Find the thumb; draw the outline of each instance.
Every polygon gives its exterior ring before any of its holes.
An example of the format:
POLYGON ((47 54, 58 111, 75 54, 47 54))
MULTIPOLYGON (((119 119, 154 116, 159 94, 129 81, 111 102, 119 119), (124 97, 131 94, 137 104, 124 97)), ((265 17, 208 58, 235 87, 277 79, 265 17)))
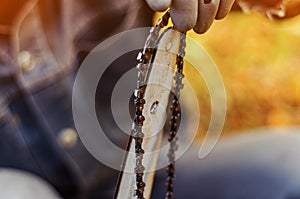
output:
POLYGON ((185 32, 193 28, 196 24, 197 18, 198 4, 198 0, 173 0, 172 3, 170 11, 171 18, 174 25, 179 31, 185 32))

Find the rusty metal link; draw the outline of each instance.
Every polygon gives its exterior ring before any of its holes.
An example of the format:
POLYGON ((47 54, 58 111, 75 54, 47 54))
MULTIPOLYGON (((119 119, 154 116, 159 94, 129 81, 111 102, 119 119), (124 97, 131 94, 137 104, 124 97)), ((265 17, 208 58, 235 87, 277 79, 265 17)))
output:
POLYGON ((145 44, 143 51, 138 54, 137 59, 139 63, 137 64, 138 73, 137 88, 134 93, 135 114, 134 123, 131 135, 135 141, 135 152, 136 156, 135 169, 134 169, 136 176, 136 185, 135 196, 139 199, 144 199, 144 192, 146 184, 143 180, 144 172, 145 168, 143 165, 143 154, 145 153, 142 146, 143 142, 144 134, 142 131, 142 129, 145 118, 142 113, 144 108, 144 104, 146 103, 144 99, 144 95, 146 87, 147 72, 151 64, 151 60, 155 53, 155 45, 157 41, 161 28, 167 25, 170 15, 168 11, 158 22, 155 27, 151 28, 150 32, 145 44))
POLYGON ((174 96, 171 105, 170 110, 171 108, 171 117, 169 123, 170 130, 168 140, 170 144, 169 153, 168 151, 169 164, 167 168, 167 175, 168 175, 165 186, 166 186, 167 190, 166 194, 165 199, 173 199, 174 197, 174 192, 175 170, 175 153, 178 148, 177 141, 178 140, 177 133, 179 125, 181 118, 181 110, 179 101, 180 95, 180 90, 183 89, 183 85, 182 81, 184 77, 183 70, 184 59, 185 53, 186 42, 185 37, 186 35, 182 33, 181 35, 180 42, 181 40, 180 46, 180 50, 177 56, 177 70, 175 74, 174 81, 175 79, 175 85, 173 91, 174 96))

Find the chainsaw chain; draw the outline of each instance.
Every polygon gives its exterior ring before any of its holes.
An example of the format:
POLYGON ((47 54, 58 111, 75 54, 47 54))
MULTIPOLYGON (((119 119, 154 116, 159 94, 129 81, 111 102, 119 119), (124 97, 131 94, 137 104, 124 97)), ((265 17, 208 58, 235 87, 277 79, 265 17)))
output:
MULTIPOLYGON (((134 169, 136 176, 136 185, 135 196, 139 199, 144 199, 144 192, 146 184, 143 180, 145 167, 143 165, 143 155, 145 152, 142 147, 144 135, 142 129, 145 118, 142 113, 146 102, 144 99, 144 95, 146 88, 147 74, 152 57, 155 53, 154 48, 159 35, 159 31, 168 24, 170 16, 168 11, 158 22, 155 27, 151 28, 150 33, 146 41, 143 51, 139 53, 137 59, 139 63, 137 64, 138 74, 137 88, 134 93, 134 98, 135 112, 134 123, 132 131, 132 136, 135 141, 136 164, 134 169)), ((169 163, 167 170, 168 177, 166 184, 167 190, 166 199, 174 199, 174 193, 175 167, 175 152, 178 148, 177 143, 177 132, 181 117, 181 113, 179 101, 180 95, 180 91, 183 87, 182 81, 184 77, 183 72, 183 59, 185 55, 185 34, 181 34, 180 50, 177 56, 177 70, 174 77, 175 83, 173 90, 174 96, 170 107, 172 115, 169 122, 170 130, 168 140, 170 144, 170 148, 168 153, 169 163)))
POLYGON ((146 81, 148 69, 150 63, 155 50, 154 48, 159 35, 159 31, 168 24, 168 19, 169 21, 170 15, 168 11, 158 22, 155 27, 151 28, 150 33, 146 41, 143 51, 139 53, 137 57, 138 63, 137 67, 138 71, 138 75, 137 88, 134 93, 134 98, 135 112, 134 123, 131 135, 135 141, 135 153, 136 157, 135 168, 134 170, 136 175, 136 185, 135 196, 139 199, 144 199, 144 192, 146 184, 143 180, 144 172, 145 168, 143 165, 143 154, 145 153, 142 146, 144 135, 142 131, 143 123, 145 119, 142 113, 144 108, 144 104, 146 103, 144 99, 144 95, 146 87, 146 81))
POLYGON ((183 70, 184 61, 183 59, 185 55, 185 49, 186 45, 185 38, 186 35, 182 33, 181 36, 180 41, 181 41, 180 45, 180 49, 178 54, 176 63, 177 65, 177 70, 174 78, 175 80, 175 85, 173 89, 173 93, 174 95, 171 104, 170 108, 171 112, 171 117, 169 123, 170 132, 169 133, 168 139, 170 146, 168 154, 169 162, 169 164, 167 168, 167 175, 168 175, 165 186, 166 186, 167 190, 166 194, 165 199, 173 199, 174 197, 174 191, 175 169, 175 153, 178 148, 177 141, 178 140, 177 133, 181 118, 181 110, 179 101, 180 95, 180 90, 183 89, 183 85, 182 81, 184 77, 183 70))

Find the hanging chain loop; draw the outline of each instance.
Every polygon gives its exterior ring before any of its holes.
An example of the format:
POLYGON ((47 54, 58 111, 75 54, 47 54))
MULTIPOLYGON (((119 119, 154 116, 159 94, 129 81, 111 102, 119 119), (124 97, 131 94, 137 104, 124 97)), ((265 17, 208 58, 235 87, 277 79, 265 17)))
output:
MULTIPOLYGON (((154 48, 159 36, 160 30, 166 26, 170 17, 170 13, 166 11, 166 13, 151 30, 145 44, 143 51, 138 54, 137 59, 139 63, 137 64, 138 73, 137 88, 134 93, 135 114, 133 127, 131 135, 135 141, 135 165, 136 185, 135 196, 139 199, 144 199, 144 191, 146 185, 143 178, 145 169, 143 162, 143 156, 145 152, 143 148, 143 140, 145 135, 142 130, 145 119, 143 112, 144 106, 146 102, 144 98, 148 73, 151 62, 155 55, 155 48, 154 48)), ((175 152, 178 148, 177 143, 177 132, 181 117, 180 104, 179 105, 180 91, 183 87, 182 81, 184 77, 183 72, 183 59, 185 55, 185 34, 181 34, 181 39, 180 47, 176 62, 177 68, 174 79, 175 84, 173 88, 174 97, 171 104, 171 111, 172 115, 169 122, 170 130, 168 140, 170 144, 170 147, 168 155, 169 160, 169 164, 167 168, 167 172, 168 176, 166 184, 167 190, 166 199, 170 199, 174 198, 174 185, 173 185, 175 177, 175 152)))

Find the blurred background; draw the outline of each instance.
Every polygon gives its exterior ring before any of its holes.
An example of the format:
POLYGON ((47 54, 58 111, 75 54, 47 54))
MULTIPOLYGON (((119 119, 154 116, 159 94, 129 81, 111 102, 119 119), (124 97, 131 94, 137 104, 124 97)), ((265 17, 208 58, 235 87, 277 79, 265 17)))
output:
MULTIPOLYGON (((186 34, 197 41, 207 52, 216 64, 223 78, 227 96, 227 114, 224 127, 220 139, 210 154, 203 159, 197 160, 197 150, 189 151, 176 162, 177 176, 175 184, 175 195, 179 198, 195 198, 200 195, 202 198, 225 199, 241 198, 246 199, 262 199, 266 198, 279 199, 293 199, 300 198, 299 185, 299 160, 300 90, 300 16, 282 19, 267 12, 273 9, 272 1, 254 1, 247 1, 257 5, 262 4, 266 6, 244 7, 243 11, 232 10, 224 20, 215 21, 206 34, 198 35, 191 31, 186 34)), ((198 144, 202 143, 207 131, 211 118, 210 95, 203 79, 194 72, 196 72, 190 64, 186 62, 185 67, 186 79, 192 83, 200 105, 200 117, 198 137, 198 144)), ((157 187, 163 186, 158 179, 153 198, 161 198, 157 187)), ((186 52, 197 56, 198 51, 192 49, 186 52)), ((205 67, 206 63, 199 57, 199 64, 205 67)), ((289 7, 299 11, 299 6, 289 7)), ((277 10, 270 13, 281 13, 277 10)), ((162 15, 157 13, 156 17, 162 15)), ((196 145, 198 151, 200 146, 196 145)))
MULTIPOLYGON (((300 43, 300 16, 282 20, 270 19, 262 13, 256 12, 246 13, 238 11, 232 11, 226 18, 220 21, 216 21, 208 31, 208 32, 202 35, 196 34, 192 31, 188 32, 188 36, 196 40, 207 52, 215 62, 222 76, 227 94, 227 115, 223 135, 231 134, 243 130, 251 129, 266 126, 291 126, 300 124, 300 53, 299 49, 300 43)), ((186 64, 186 78, 192 81, 201 107, 201 116, 199 137, 204 136, 210 120, 210 96, 203 80, 196 77, 193 78, 194 72, 188 64, 186 64)), ((190 51, 186 53, 192 53, 196 55, 198 51, 190 51)), ((200 64, 204 64, 199 57, 200 64)), ((161 16, 158 13, 156 17, 161 16)))

